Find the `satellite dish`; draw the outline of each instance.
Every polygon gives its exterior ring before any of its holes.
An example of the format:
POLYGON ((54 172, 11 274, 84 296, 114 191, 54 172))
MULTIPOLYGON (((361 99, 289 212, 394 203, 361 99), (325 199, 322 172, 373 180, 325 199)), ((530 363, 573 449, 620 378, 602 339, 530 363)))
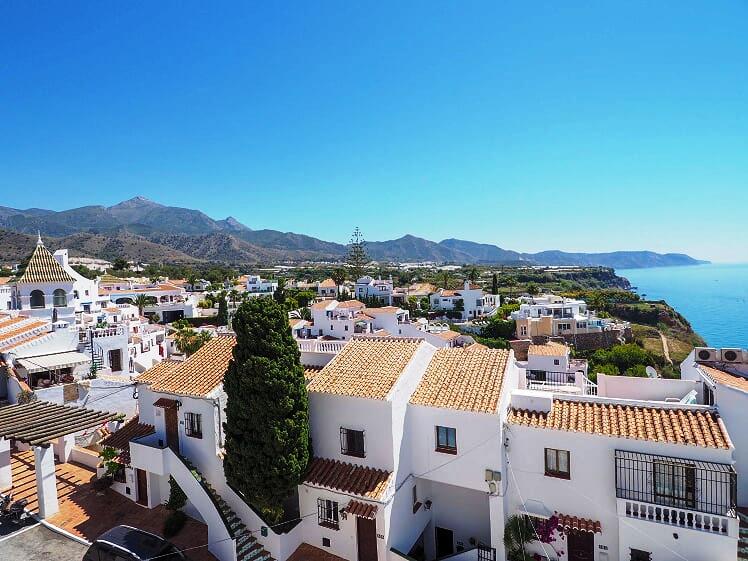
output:
POLYGON ((656 370, 651 366, 647 366, 645 370, 648 377, 651 378, 658 378, 659 376, 656 370))

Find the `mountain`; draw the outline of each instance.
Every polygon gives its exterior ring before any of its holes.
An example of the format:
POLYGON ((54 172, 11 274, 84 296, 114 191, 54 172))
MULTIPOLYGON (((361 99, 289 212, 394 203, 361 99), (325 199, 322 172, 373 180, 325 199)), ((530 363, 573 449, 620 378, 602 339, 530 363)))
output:
MULTIPOLYGON (((33 248, 36 233, 40 231, 51 248, 67 247, 73 254, 110 259, 120 256, 146 262, 220 262, 234 264, 263 263, 285 261, 340 261, 345 255, 347 246, 301 234, 266 229, 253 230, 231 216, 217 221, 198 210, 164 205, 139 196, 108 207, 96 205, 61 211, 33 208, 22 210, 0 206, 0 261, 17 261, 28 255, 33 248)), ((698 264, 702 262, 683 254, 660 254, 648 251, 623 251, 608 253, 567 253, 553 250, 536 253, 521 253, 492 245, 451 238, 436 242, 411 235, 406 235, 397 239, 367 243, 367 251, 373 260, 394 262, 425 261, 464 264, 541 265, 583 265, 628 268, 698 264)))

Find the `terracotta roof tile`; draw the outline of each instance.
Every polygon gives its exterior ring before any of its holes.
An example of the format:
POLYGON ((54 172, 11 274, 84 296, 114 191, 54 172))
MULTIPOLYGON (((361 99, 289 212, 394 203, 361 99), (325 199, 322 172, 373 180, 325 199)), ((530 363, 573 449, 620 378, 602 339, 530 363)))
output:
POLYGON ((129 465, 130 461, 130 453, 129 442, 134 439, 146 436, 155 432, 154 425, 139 423, 139 416, 135 416, 115 432, 109 435, 100 442, 102 446, 115 448, 121 452, 117 461, 125 465, 129 465))
POLYGON ((186 360, 169 369, 151 384, 151 390, 155 392, 163 392, 202 397, 207 395, 223 382, 224 376, 232 356, 232 352, 236 337, 225 335, 220 335, 211 339, 202 347, 186 360))
POLYGON ((386 471, 325 458, 314 458, 310 464, 303 482, 375 500, 380 499, 384 494, 390 481, 392 473, 386 471))
POLYGON ((730 449, 730 438, 718 414, 710 410, 697 410, 686 408, 659 408, 590 401, 577 401, 554 398, 550 413, 510 408, 507 422, 531 427, 594 434, 604 436, 724 449, 730 449))
POLYGON ((698 364, 698 368, 716 383, 722 384, 748 393, 748 378, 735 374, 710 366, 702 364, 698 364))
POLYGON ((18 284, 27 284, 52 282, 73 283, 74 279, 62 266, 54 257, 51 252, 44 247, 41 243, 38 243, 23 274, 18 280, 18 284))
POLYGON ((6 346, 11 345, 15 346, 16 341, 11 341, 17 337, 28 333, 28 337, 24 338, 22 342, 24 343, 30 340, 31 337, 39 334, 39 330, 43 328, 49 328, 49 322, 38 320, 33 320, 25 323, 13 324, 19 326, 12 329, 3 330, 0 334, 0 345, 6 346))
POLYGON ((462 348, 443 348, 436 351, 431 360, 424 376, 410 400, 410 404, 495 414, 498 408, 504 375, 509 355, 509 351, 496 349, 483 349, 468 351, 462 348))
POLYGON ((379 506, 355 500, 351 500, 348 504, 345 509, 348 514, 368 519, 375 519, 379 506))
POLYGON ((172 360, 165 360, 156 364, 139 375, 135 379, 136 382, 141 383, 152 383, 156 381, 180 364, 180 362, 172 360))
POLYGON ((307 383, 311 382, 321 371, 323 367, 313 366, 304 366, 304 376, 307 383))
POLYGON ((542 345, 530 345, 528 349, 528 354, 539 356, 558 356, 563 355, 569 352, 569 348, 565 345, 555 342, 549 342, 542 345))
POLYGON ((558 529, 562 531, 574 530, 583 531, 591 533, 602 533, 601 525, 599 521, 559 513, 557 514, 558 520, 558 529))
POLYGON ((400 375, 412 358, 422 340, 403 338, 369 337, 361 337, 350 340, 336 356, 322 370, 308 386, 308 391, 375 399, 385 399, 397 381, 400 375))
POLYGON ((337 286, 333 280, 333 279, 329 278, 324 280, 319 283, 319 286, 323 288, 334 288, 337 286))
POLYGON ((297 549, 288 557, 287 561, 348 561, 345 559, 335 555, 326 550, 313 546, 307 543, 301 543, 297 549))

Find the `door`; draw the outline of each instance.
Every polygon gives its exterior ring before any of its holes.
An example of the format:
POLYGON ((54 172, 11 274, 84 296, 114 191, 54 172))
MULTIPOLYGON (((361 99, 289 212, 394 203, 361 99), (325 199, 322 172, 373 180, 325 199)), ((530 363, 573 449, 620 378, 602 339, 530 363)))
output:
POLYGON ((108 351, 110 368, 113 372, 118 372, 122 370, 121 351, 120 349, 117 349, 108 351))
POLYGON ((175 406, 165 407, 165 424, 168 447, 178 454, 179 454, 179 441, 178 418, 177 410, 175 406))
POLYGON ((147 474, 144 470, 138 469, 136 470, 137 478, 137 503, 144 506, 148 506, 148 495, 147 478, 147 474))
POLYGON ((436 554, 437 558, 450 555, 454 552, 454 544, 453 531, 445 528, 435 527, 436 547, 436 554))
POLYGON ((594 561, 594 534, 589 532, 577 531, 571 531, 568 537, 568 561, 594 561))
POLYGON ((357 531, 358 553, 358 561, 377 561, 377 547, 376 524, 376 520, 367 518, 357 517, 357 531))

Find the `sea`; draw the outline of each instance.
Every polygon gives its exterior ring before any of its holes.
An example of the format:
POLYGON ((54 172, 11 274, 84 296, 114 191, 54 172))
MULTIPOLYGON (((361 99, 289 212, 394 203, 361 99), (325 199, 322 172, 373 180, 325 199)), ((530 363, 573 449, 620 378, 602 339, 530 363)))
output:
POLYGON ((636 289, 637 293, 649 300, 664 300, 684 316, 691 324, 693 329, 706 340, 709 345, 718 348, 731 347, 748 348, 748 264, 704 264, 706 265, 637 269, 624 269, 616 270, 616 274, 627 278, 636 289))

